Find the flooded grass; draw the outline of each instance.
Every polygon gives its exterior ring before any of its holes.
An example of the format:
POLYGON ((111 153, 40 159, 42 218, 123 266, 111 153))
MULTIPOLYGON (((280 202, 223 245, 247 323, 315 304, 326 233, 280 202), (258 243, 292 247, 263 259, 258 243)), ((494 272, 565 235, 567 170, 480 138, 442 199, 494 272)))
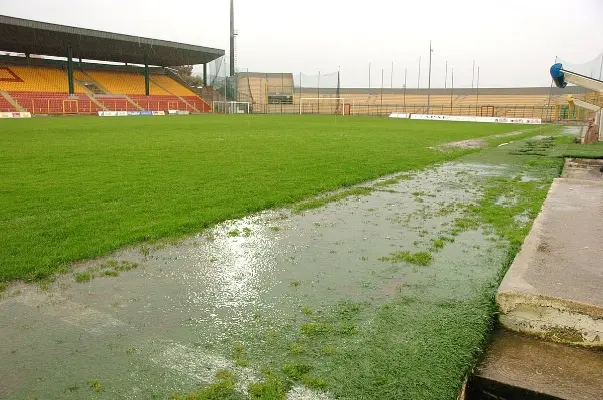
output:
POLYGON ((169 400, 244 400, 243 396, 235 390, 236 378, 232 372, 225 369, 223 369, 216 372, 214 382, 206 387, 187 394, 172 394, 169 400))
MULTIPOLYGON (((10 392, 9 399, 25 398, 31 393, 47 392, 62 398, 82 398, 63 390, 75 384, 85 389, 90 375, 107 384, 102 395, 90 390, 90 397, 167 398, 172 392, 175 399, 332 399, 336 398, 423 399, 456 399, 461 384, 482 349, 495 312, 493 297, 497 285, 539 209, 552 179, 559 174, 559 159, 533 154, 514 154, 522 142, 465 156, 457 161, 414 172, 413 178, 383 186, 393 191, 372 191, 354 201, 329 202, 310 213, 294 214, 270 211, 222 224, 179 245, 150 251, 144 262, 145 268, 115 280, 97 279, 62 292, 36 293, 13 299, 1 308, 19 315, 25 325, 0 327, 0 332, 8 338, 27 337, 8 344, 7 361, 0 371, 8 380, 27 382, 31 391, 19 387, 10 392), (18 360, 32 371, 41 371, 61 384, 37 380, 36 374, 22 375, 11 367, 18 360), (37 349, 28 349, 28 336, 34 339, 37 349), (514 202, 496 202, 503 194, 514 202), (35 353, 35 369, 26 361, 35 353), (96 364, 82 369, 93 356, 96 364), (55 349, 46 355, 43 348, 55 349), (270 229, 277 223, 281 230, 270 229)), ((119 270, 123 259, 113 258, 87 270, 94 274, 119 270)))
POLYGON ((76 283, 86 283, 97 277, 118 277, 121 272, 129 271, 139 267, 139 263, 122 260, 123 261, 109 260, 108 261, 98 264, 85 271, 78 271, 73 274, 76 283))
POLYGON ((443 143, 516 130, 516 126, 500 124, 483 125, 439 122, 436 133, 431 121, 406 121, 360 117, 338 118, 331 116, 237 116, 233 118, 208 115, 203 117, 130 119, 78 118, 78 124, 63 118, 3 122, 0 146, 3 150, 0 204, 3 211, 0 234, 0 282, 16 280, 35 281, 50 276, 74 261, 99 257, 128 245, 191 234, 218 222, 243 216, 263 209, 292 204, 313 195, 351 185, 391 173, 412 170, 457 157, 467 151, 457 150, 447 153, 435 152, 428 147, 443 143))
POLYGON ((79 272, 74 274, 74 280, 78 283, 85 283, 90 281, 93 279, 93 275, 89 272, 88 271, 84 272, 79 272))
MULTIPOLYGON (((393 253, 389 256, 379 258, 379 261, 390 262, 394 263, 401 262, 405 262, 416 265, 426 266, 430 264, 433 258, 432 253, 422 251, 422 252, 411 253, 410 251, 401 251, 393 253)), ((443 242, 441 246, 443 248, 443 242)))
POLYGON ((91 380, 87 382, 90 389, 91 389, 95 392, 100 393, 105 391, 104 385, 100 382, 97 380, 91 380))

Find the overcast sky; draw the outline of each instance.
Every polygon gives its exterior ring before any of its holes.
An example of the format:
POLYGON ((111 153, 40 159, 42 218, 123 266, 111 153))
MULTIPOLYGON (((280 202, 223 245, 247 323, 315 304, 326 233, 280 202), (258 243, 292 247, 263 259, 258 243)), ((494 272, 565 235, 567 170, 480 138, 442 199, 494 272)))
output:
MULTIPOLYGON (((237 41, 238 69, 259 72, 286 72, 312 74, 335 72, 340 67, 342 87, 368 87, 369 62, 371 62, 371 87, 381 87, 381 69, 385 70, 385 86, 390 87, 391 63, 395 63, 393 85, 400 88, 404 82, 404 68, 408 69, 407 87, 416 87, 419 59, 421 55, 421 87, 427 87, 428 77, 429 40, 433 41, 432 87, 444 87, 445 61, 449 64, 448 87, 454 66, 454 87, 471 87, 473 59, 480 68, 480 87, 547 86, 551 83, 548 71, 556 56, 577 64, 592 60, 603 51, 603 0, 546 1, 510 0, 499 2, 464 0, 453 1, 347 0, 314 0, 294 1, 272 0, 235 0, 235 24, 239 34, 237 41)), ((10 16, 187 43, 228 50, 229 36, 229 0, 198 1, 106 0, 99 2, 67 0, 0 0, 0 13, 10 16)))

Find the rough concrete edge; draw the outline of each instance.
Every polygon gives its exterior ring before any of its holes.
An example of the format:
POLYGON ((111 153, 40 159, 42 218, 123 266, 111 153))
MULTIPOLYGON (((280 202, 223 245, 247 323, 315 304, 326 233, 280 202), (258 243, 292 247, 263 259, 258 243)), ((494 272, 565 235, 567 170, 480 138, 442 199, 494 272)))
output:
POLYGON ((499 315, 499 321, 503 327, 510 330, 538 337, 550 341, 584 347, 603 349, 603 319, 552 307, 544 307, 540 305, 524 304, 511 312, 499 315))
POLYGON ((571 312, 588 316, 594 319, 603 321, 603 307, 595 305, 579 302, 572 300, 555 298, 553 297, 527 293, 519 293, 515 291, 501 292, 499 291, 496 295, 497 304, 502 314, 510 314, 520 306, 524 305, 554 309, 561 312, 571 312))

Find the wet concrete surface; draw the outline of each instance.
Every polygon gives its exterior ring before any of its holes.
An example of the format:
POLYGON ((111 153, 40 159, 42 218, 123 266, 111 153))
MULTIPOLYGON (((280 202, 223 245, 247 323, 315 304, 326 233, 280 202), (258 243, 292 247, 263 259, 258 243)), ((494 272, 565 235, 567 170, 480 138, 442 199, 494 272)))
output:
MULTIPOLYGON (((402 176, 396 183, 389 177, 362 185, 375 189, 369 196, 356 196, 299 214, 286 210, 272 210, 221 224, 183 242, 149 249, 145 246, 123 251, 106 258, 79 265, 77 271, 93 270, 108 260, 135 262, 139 267, 120 273, 120 277, 98 276, 89 282, 77 283, 71 274, 60 277, 47 291, 28 285, 12 285, 0 302, 0 398, 74 399, 94 398, 137 399, 164 398, 174 391, 186 391, 211 382, 217 369, 226 368, 233 370, 239 379, 238 387, 243 393, 246 384, 259 379, 257 366, 237 367, 224 346, 237 338, 284 324, 304 306, 320 309, 350 299, 385 302, 402 287, 411 294, 415 291, 431 301, 463 299, 496 277, 506 252, 482 229, 462 231, 454 241, 433 252, 433 262, 427 267, 378 260, 398 251, 430 251, 434 241, 444 235, 461 212, 458 205, 474 202, 480 195, 479 179, 511 174, 506 166, 457 162, 447 164, 402 176), (94 391, 94 379, 103 385, 102 392, 94 391)), ((297 399, 328 398, 328 394, 297 387, 288 396, 297 399)))
POLYGON ((555 180, 540 213, 513 264, 502 282, 497 295, 497 302, 502 311, 500 318, 503 325, 510 329, 533 334, 557 341, 579 345, 603 347, 603 271, 602 267, 603 253, 600 244, 603 231, 603 213, 600 206, 603 201, 603 183, 597 160, 567 160, 562 178, 555 180))

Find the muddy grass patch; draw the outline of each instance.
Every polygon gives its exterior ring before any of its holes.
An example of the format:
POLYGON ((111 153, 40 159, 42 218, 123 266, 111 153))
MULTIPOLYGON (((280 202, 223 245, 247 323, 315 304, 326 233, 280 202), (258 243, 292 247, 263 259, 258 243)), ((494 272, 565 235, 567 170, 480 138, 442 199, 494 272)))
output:
POLYGON ((364 196, 368 195, 372 193, 372 189, 367 187, 358 187, 349 189, 330 195, 322 197, 319 197, 309 201, 297 204, 292 207, 293 211, 298 213, 305 211, 322 207, 330 203, 339 201, 351 196, 364 196))
POLYGON ((135 262, 127 261, 108 260, 108 261, 99 264, 84 271, 76 271, 73 275, 75 282, 80 283, 84 283, 89 282, 95 278, 100 277, 115 277, 119 276, 121 272, 125 272, 139 267, 141 265, 135 262))

